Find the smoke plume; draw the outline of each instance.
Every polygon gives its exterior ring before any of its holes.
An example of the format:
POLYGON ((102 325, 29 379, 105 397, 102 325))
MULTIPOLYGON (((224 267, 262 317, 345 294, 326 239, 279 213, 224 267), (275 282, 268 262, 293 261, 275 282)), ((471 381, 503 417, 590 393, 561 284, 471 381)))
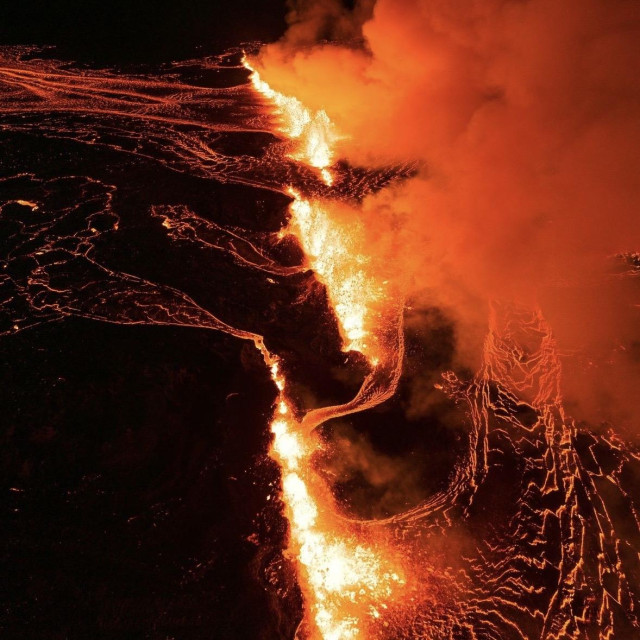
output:
POLYGON ((377 166, 414 160, 421 168, 416 177, 364 200, 359 212, 370 230, 369 248, 408 295, 447 310, 458 322, 460 363, 476 363, 488 301, 498 298, 540 307, 552 326, 565 359, 565 398, 576 416, 597 420, 617 419, 627 424, 640 414, 632 399, 640 368, 638 313, 640 298, 637 270, 623 268, 623 256, 640 248, 639 202, 640 132, 640 5, 634 0, 378 0, 371 15, 370 3, 359 3, 349 12, 335 2, 296 2, 289 33, 282 42, 264 48, 260 60, 264 77, 275 89, 297 97, 313 109, 325 109, 341 133, 340 155, 354 164, 377 166), (317 42, 321 37, 352 38, 362 33, 363 47, 317 42))
POLYGON ((371 18, 375 0, 358 0, 350 10, 339 0, 288 0, 290 10, 287 19, 290 26, 285 36, 285 41, 288 46, 300 47, 306 45, 312 45, 324 40, 347 42, 362 39, 362 25, 371 18))

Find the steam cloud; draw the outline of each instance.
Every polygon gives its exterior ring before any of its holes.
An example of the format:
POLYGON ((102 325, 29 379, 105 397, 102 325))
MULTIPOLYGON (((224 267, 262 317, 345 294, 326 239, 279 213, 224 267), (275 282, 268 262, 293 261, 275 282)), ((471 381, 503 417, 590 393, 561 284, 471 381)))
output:
POLYGON ((421 168, 417 177, 366 199, 357 214, 367 220, 370 254, 386 258, 380 261, 412 299, 440 306, 457 320, 459 364, 477 364, 488 303, 494 298, 539 306, 552 326, 565 360, 563 385, 569 412, 592 422, 611 419, 628 428, 640 415, 640 402, 635 391, 640 376, 639 271, 621 257, 640 250, 639 204, 640 130, 640 5, 634 0, 385 0, 357 3, 351 12, 332 0, 316 2, 293 2, 288 36, 261 52, 263 76, 275 89, 296 96, 313 109, 324 108, 344 135, 338 154, 356 164, 377 165, 416 160, 421 168), (343 46, 319 41, 325 37, 353 40, 343 46))

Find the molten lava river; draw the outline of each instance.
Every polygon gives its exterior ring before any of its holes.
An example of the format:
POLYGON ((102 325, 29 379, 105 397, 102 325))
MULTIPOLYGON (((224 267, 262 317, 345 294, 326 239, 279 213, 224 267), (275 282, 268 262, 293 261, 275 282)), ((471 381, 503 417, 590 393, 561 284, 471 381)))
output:
MULTIPOLYGON (((242 380, 227 388, 226 409, 211 419, 210 431, 224 430, 225 416, 235 413, 231 449, 256 448, 252 460, 224 478, 240 510, 246 500, 254 515, 241 543, 252 551, 245 583, 255 585, 269 605, 252 633, 224 622, 224 606, 200 637, 335 640, 429 639, 474 640, 632 640, 640 637, 640 452, 612 428, 595 430, 570 418, 562 401, 560 358, 552 330, 539 309, 498 301, 491 303, 479 370, 455 369, 451 359, 456 326, 440 308, 414 305, 387 272, 386 258, 368 253, 371 231, 361 210, 363 200, 410 179, 420 168, 410 162, 376 169, 352 166, 339 157, 339 141, 350 132, 339 131, 327 115, 271 88, 243 50, 132 74, 82 69, 42 58, 38 49, 4 48, 0 64, 0 187, 2 344, 19 360, 34 344, 39 368, 49 357, 40 337, 66 324, 87 331, 114 331, 135 343, 154 331, 207 345, 208 335, 224 335, 226 357, 241 360, 242 380), (433 407, 424 418, 406 417, 417 379, 429 389, 433 407)), ((207 562, 231 613, 251 606, 237 580, 228 584, 201 549, 225 546, 216 533, 179 566, 190 593, 204 587, 207 562)), ((27 500, 35 463, 16 471, 12 500, 27 500)), ((65 489, 68 501, 88 490, 106 491, 89 471, 65 489)), ((120 405, 136 406, 135 395, 123 388, 100 409, 115 422, 120 405)), ((157 614, 163 637, 193 637, 162 624, 164 612, 157 614)), ((133 505, 125 526, 146 528, 133 505)), ((212 462, 184 452, 201 474, 212 462)), ((41 428, 37 441, 47 448, 58 437, 41 428)), ((178 506, 164 502, 160 510, 170 521, 178 506)), ((155 511, 148 526, 161 530, 165 521, 155 511)), ((205 615, 191 608, 181 615, 196 622, 205 615)), ((135 611, 142 595, 131 592, 126 600, 135 611)), ((162 470, 150 495, 169 481, 162 470)), ((130 448, 144 445, 129 428, 130 448)), ((196 511, 223 509, 205 500, 196 511)), ((119 352, 116 368, 130 366, 119 352)))

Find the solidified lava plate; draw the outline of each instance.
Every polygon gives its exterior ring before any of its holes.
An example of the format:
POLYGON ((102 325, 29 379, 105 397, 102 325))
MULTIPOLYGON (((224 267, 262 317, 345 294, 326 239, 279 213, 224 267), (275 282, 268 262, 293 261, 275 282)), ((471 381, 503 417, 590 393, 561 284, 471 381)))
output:
MULTIPOLYGON (((311 169, 289 158, 287 144, 274 132, 273 117, 253 89, 239 51, 136 73, 85 69, 40 58, 37 49, 5 48, 0 53, 0 348, 5 365, 2 375, 4 513, 2 520, 0 626, 10 638, 291 638, 304 632, 304 603, 281 501, 279 468, 269 456, 269 418, 277 393, 255 344, 263 344, 282 361, 296 412, 349 403, 369 369, 360 353, 342 353, 339 329, 324 288, 311 271, 298 242, 279 233, 287 220, 291 186, 308 196, 353 203, 413 175, 414 165, 365 170, 338 163, 331 188, 311 169)), ((377 609, 363 638, 472 640, 632 639, 640 637, 640 451, 609 428, 593 429, 566 416, 559 388, 559 357, 549 326, 539 313, 513 305, 494 305, 479 372, 452 371, 453 324, 440 309, 405 310, 404 371, 421 370, 441 391, 441 399, 420 419, 406 416, 412 381, 401 376, 395 396, 372 411, 330 420, 318 430, 325 446, 313 464, 334 495, 340 516, 365 536, 377 528, 414 570, 379 625, 377 609), (354 462, 348 470, 338 462, 359 444, 377 471, 354 462), (415 329, 419 313, 429 318, 429 331, 415 329)))

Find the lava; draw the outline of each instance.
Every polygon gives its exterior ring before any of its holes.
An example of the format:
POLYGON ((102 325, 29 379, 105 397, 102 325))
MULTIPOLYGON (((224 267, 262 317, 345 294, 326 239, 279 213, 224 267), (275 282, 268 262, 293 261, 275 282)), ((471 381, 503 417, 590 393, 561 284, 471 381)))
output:
MULTIPOLYGON (((370 200, 341 200, 338 181, 315 198, 319 181, 307 167, 328 183, 344 169, 335 164, 338 137, 325 112, 308 110, 301 100, 273 91, 254 70, 251 85, 211 90, 174 79, 64 69, 52 62, 15 60, 8 53, 0 69, 0 120, 3 135, 16 140, 47 138, 49 144, 93 145, 91 151, 131 159, 155 170, 246 186, 290 198, 287 224, 278 232, 280 217, 263 232, 248 231, 236 217, 221 220, 197 198, 183 201, 170 190, 164 205, 155 189, 144 211, 136 199, 134 224, 203 262, 208 279, 220 263, 220 293, 212 281, 179 289, 180 276, 149 270, 128 262, 122 246, 112 261, 104 247, 111 242, 130 248, 132 215, 126 206, 130 185, 113 173, 113 184, 77 174, 77 163, 64 175, 39 177, 25 170, 23 154, 7 154, 0 209, 7 250, 0 260, 4 340, 27 328, 76 316, 123 325, 170 325, 220 331, 256 346, 278 391, 269 427, 272 437, 269 454, 281 470, 281 493, 289 529, 288 549, 304 596, 304 620, 297 637, 327 640, 408 640, 442 638, 489 640, 625 640, 637 637, 640 628, 639 503, 640 452, 607 424, 597 429, 573 419, 563 386, 563 372, 571 363, 541 306, 481 300, 479 310, 490 309, 479 365, 472 370, 445 361, 437 393, 455 405, 456 437, 460 452, 449 476, 416 506, 382 521, 348 519, 338 508, 330 487, 316 470, 325 444, 318 429, 327 421, 375 407, 397 393, 405 359, 404 302, 395 278, 384 276, 396 268, 371 240, 370 226, 387 218, 373 218, 380 184, 364 173, 362 194, 374 194, 370 200), (365 372, 360 390, 346 403, 303 410, 287 372, 287 355, 265 345, 258 306, 280 285, 299 296, 281 297, 283 308, 307 292, 295 279, 307 270, 322 284, 344 348, 365 372), (300 264, 283 266, 273 248, 288 234, 294 235, 304 256, 300 264), (269 114, 254 92, 271 101, 285 143, 264 144, 269 114), (247 155, 237 150, 254 134, 260 139, 247 155), (252 286, 265 286, 265 295, 253 295, 252 286)), ((396 215, 391 221, 409 226, 395 252, 430 254, 419 266, 427 268, 450 239, 465 260, 480 244, 502 259, 513 249, 537 268, 541 257, 500 236, 510 219, 486 216, 487 227, 473 226, 481 216, 467 203, 454 200, 451 214, 440 198, 449 194, 446 176, 435 171, 414 181, 415 194, 399 204, 430 214, 431 219, 396 215), (438 231, 428 246, 419 229, 438 231), (499 234, 491 244, 486 229, 499 234)), ((615 278, 637 284, 636 249, 625 254, 630 265, 615 278)), ((494 167, 486 158, 513 158, 506 153, 478 155, 465 148, 458 157, 494 167)), ((506 179, 482 195, 498 208, 506 179)), ((557 175, 552 165, 539 160, 535 175, 557 175)), ((459 275, 452 251, 446 255, 452 284, 459 275)), ((477 166, 461 163, 460 176, 480 176, 477 166)), ((464 262, 464 277, 473 281, 478 262, 464 262)), ((429 419, 414 424, 418 429, 452 425, 429 419)), ((494 93, 482 94, 491 109, 503 108, 494 93)), ((246 73, 235 57, 237 82, 244 82, 246 73)), ((467 182, 469 197, 476 205, 477 185, 467 182)), ((207 59, 202 68, 231 69, 207 59)), ((499 274, 508 280, 516 276, 504 268, 499 274)))
POLYGON ((366 270, 372 258, 361 250, 362 238, 362 229, 352 220, 348 226, 339 224, 327 210, 328 205, 316 200, 305 199, 296 189, 290 188, 289 192, 294 199, 290 207, 291 216, 287 229, 298 238, 311 268, 327 289, 332 307, 339 321, 345 344, 343 349, 358 351, 369 358, 374 365, 380 361, 380 347, 377 343, 377 326, 380 320, 374 317, 376 306, 389 298, 389 292, 385 290, 385 283, 381 283, 366 270))
MULTIPOLYGON (((390 291, 367 268, 372 259, 364 250, 363 228, 352 221, 341 225, 329 211, 330 203, 306 198, 291 186, 288 191, 292 198, 289 223, 280 234, 291 233, 298 239, 310 268, 326 289, 331 307, 338 320, 346 351, 358 351, 366 357, 374 370, 350 407, 327 407, 308 414, 302 422, 296 420, 286 398, 286 381, 276 360, 271 366, 272 376, 279 391, 278 408, 271 424, 274 439, 271 452, 282 468, 282 492, 291 529, 291 547, 301 568, 301 580, 307 600, 308 616, 322 640, 350 640, 362 636, 367 618, 377 621, 387 602, 406 582, 401 569, 387 559, 384 548, 363 545, 336 517, 330 492, 313 474, 312 455, 320 446, 312 432, 326 420, 374 406, 394 393, 399 376, 403 350, 393 341, 385 345, 383 328, 385 319, 379 308, 393 306, 390 291), (378 394, 366 393, 375 384, 382 388, 378 394), (394 375, 385 374, 390 362, 394 375)), ((274 91, 244 57, 243 64, 250 70, 253 87, 273 103, 281 120, 280 131, 299 144, 291 157, 320 170, 323 181, 330 186, 333 181, 329 168, 334 156, 333 146, 338 139, 334 126, 323 109, 313 113, 298 100, 274 91)))
POLYGON ((319 170, 323 180, 328 185, 332 185, 333 177, 329 168, 333 164, 335 152, 335 144, 341 137, 336 132, 335 127, 324 110, 313 111, 304 106, 302 102, 295 97, 285 95, 273 89, 261 77, 258 71, 252 65, 245 55, 241 63, 251 72, 250 78, 255 90, 274 104, 277 110, 280 121, 279 130, 289 138, 297 143, 291 157, 319 170))
POLYGON ((294 554, 300 568, 300 579, 307 598, 307 616, 317 636, 326 640, 349 640, 360 637, 366 625, 377 620, 390 599, 398 596, 406 581, 400 568, 381 552, 381 548, 363 544, 348 529, 348 525, 332 515, 333 501, 328 491, 314 475, 312 460, 313 453, 318 450, 319 443, 305 434, 286 399, 286 380, 281 373, 278 360, 267 356, 273 379, 279 391, 276 411, 271 423, 271 430, 274 438, 270 453, 282 468, 282 493, 291 529, 290 551, 294 554))

